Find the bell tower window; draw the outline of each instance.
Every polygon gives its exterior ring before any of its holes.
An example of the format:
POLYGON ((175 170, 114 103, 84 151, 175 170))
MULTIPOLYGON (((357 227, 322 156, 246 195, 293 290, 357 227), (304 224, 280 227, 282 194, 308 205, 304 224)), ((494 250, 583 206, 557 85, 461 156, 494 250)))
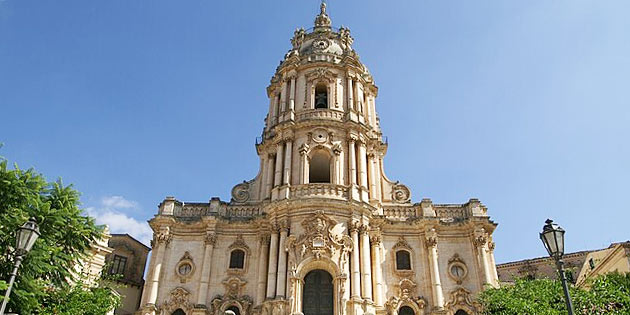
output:
POLYGON ((315 94, 315 109, 323 109, 328 108, 328 90, 325 84, 321 83, 320 83, 316 85, 315 94))
POLYGON ((330 161, 331 159, 328 153, 322 150, 314 152, 310 160, 309 171, 309 183, 331 183, 330 168, 330 161))

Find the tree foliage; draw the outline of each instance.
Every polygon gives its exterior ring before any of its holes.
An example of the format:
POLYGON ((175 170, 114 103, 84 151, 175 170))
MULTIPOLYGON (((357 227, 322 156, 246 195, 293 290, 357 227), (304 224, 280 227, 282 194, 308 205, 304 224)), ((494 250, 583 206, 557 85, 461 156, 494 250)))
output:
MULTIPOLYGON (((567 313, 563 291, 560 280, 540 279, 533 280, 519 279, 512 285, 506 285, 496 289, 488 289, 480 294, 479 299, 483 306, 485 314, 496 314, 500 315, 517 314, 561 315, 567 313)), ((595 278, 590 284, 590 289, 570 287, 570 293, 576 314, 630 314, 630 274, 612 273, 595 278)))
MULTIPOLYGON (((32 169, 22 170, 16 164, 12 169, 7 166, 7 161, 0 157, 0 279, 8 279, 14 263, 15 230, 31 217, 35 218, 39 225, 41 235, 22 263, 8 305, 8 309, 21 314, 41 313, 43 300, 50 299, 52 295, 67 294, 71 297, 77 296, 78 292, 70 287, 68 280, 74 276, 71 272, 75 263, 85 255, 87 249, 102 233, 102 227, 97 226, 92 218, 82 215, 82 211, 79 207, 79 193, 70 186, 64 186, 61 181, 47 182, 43 176, 32 169)), ((93 292, 100 294, 99 290, 93 292)))

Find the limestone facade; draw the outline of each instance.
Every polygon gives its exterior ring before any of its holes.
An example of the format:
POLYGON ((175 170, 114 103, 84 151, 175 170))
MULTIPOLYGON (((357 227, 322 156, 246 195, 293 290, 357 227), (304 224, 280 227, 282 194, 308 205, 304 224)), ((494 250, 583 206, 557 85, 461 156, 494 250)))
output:
POLYGON ((404 185, 385 176, 383 160, 387 150, 376 111, 377 88, 370 73, 352 47, 353 41, 348 28, 333 29, 324 3, 312 30, 297 29, 291 41, 292 46, 275 72, 267 89, 269 108, 261 140, 256 146, 261 169, 254 179, 235 185, 229 202, 213 198, 208 203, 186 203, 167 196, 149 224, 154 231, 153 248, 139 314, 221 314, 228 309, 240 314, 477 314, 478 308, 473 296, 487 285, 497 286, 498 280, 494 260, 492 234, 497 225, 489 219, 486 207, 475 198, 463 204, 434 204, 429 198, 413 204, 410 190, 404 185))

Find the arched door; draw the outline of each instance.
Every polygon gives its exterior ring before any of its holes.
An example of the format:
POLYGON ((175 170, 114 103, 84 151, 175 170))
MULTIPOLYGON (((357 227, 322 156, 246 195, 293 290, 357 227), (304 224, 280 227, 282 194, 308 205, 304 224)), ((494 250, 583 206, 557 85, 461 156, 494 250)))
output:
POLYGON ((333 315, 333 289, 332 276, 327 272, 323 270, 313 270, 306 275, 304 279, 304 285, 302 301, 302 313, 305 315, 333 315))

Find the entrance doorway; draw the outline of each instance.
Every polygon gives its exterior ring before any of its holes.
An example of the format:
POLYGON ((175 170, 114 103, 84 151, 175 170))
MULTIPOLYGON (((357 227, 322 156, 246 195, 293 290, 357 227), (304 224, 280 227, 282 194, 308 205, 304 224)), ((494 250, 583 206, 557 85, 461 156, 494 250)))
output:
POLYGON ((302 311, 304 315, 333 315, 333 289, 332 276, 327 272, 323 270, 312 270, 304 277, 304 282, 302 311))

